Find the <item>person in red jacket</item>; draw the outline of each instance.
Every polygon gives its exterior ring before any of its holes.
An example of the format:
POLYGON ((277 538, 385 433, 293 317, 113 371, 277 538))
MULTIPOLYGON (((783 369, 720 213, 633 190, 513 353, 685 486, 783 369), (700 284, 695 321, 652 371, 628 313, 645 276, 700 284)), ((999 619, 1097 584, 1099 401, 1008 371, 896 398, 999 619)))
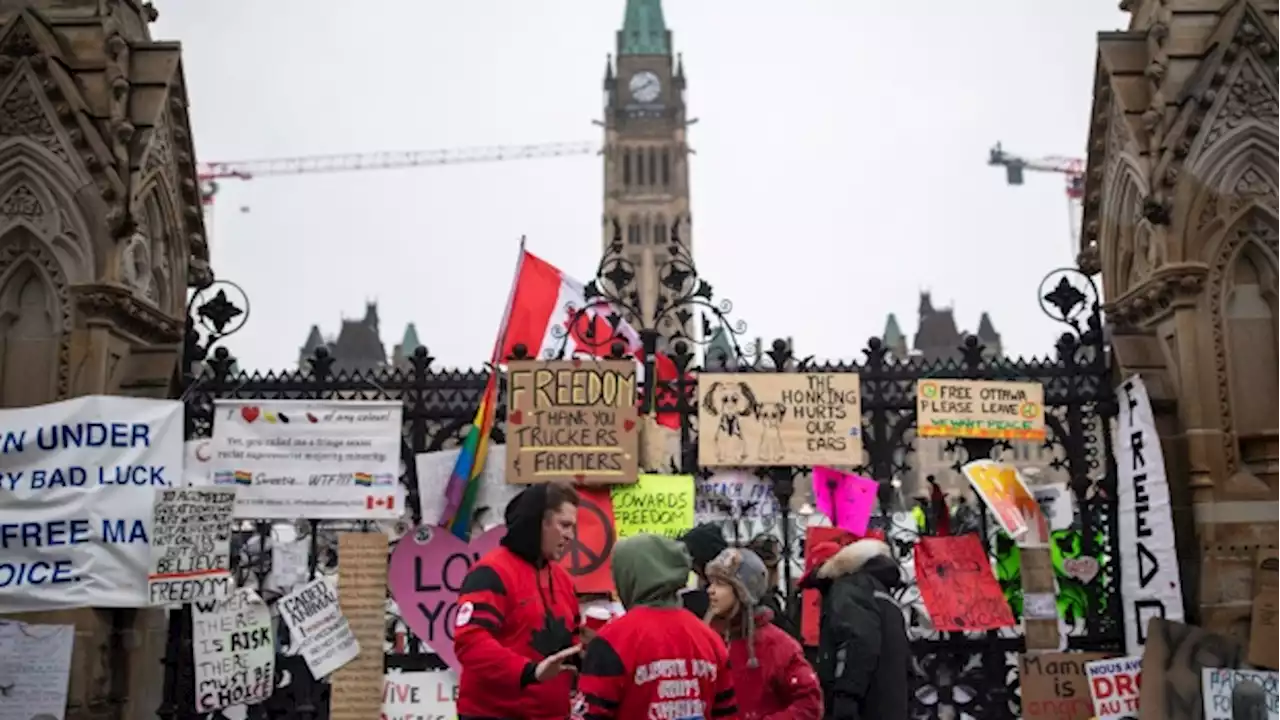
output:
POLYGON ((579 608, 571 575, 556 562, 564 553, 576 529, 578 495, 570 485, 549 483, 528 487, 508 504, 505 515, 507 531, 499 547, 481 558, 466 575, 460 590, 455 625, 455 651, 461 668, 456 706, 459 719, 502 718, 513 720, 560 720, 569 716, 573 666, 582 648, 577 644, 579 608))
POLYGON ((727 639, 740 719, 746 720, 820 720, 823 716, 823 693, 815 673, 805 658, 802 648, 792 636, 773 624, 773 611, 761 604, 768 595, 768 569, 758 555, 747 549, 730 548, 724 551, 706 566, 709 602, 708 622, 727 639))
POLYGON ((587 646, 578 683, 586 704, 584 717, 594 720, 660 720, 704 719, 729 720, 738 717, 732 675, 724 642, 705 623, 682 607, 677 593, 685 587, 692 568, 690 556, 679 542, 654 535, 642 534, 620 540, 613 549, 612 571, 618 596, 628 612, 607 624, 587 646))

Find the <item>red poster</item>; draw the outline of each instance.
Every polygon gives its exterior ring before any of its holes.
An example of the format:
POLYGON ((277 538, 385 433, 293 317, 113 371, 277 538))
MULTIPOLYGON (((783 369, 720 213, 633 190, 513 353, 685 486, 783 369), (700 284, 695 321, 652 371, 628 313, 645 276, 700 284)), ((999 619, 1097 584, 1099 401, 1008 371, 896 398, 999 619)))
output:
POLYGON ((920 537, 915 548, 915 566, 917 586, 934 625, 938 630, 952 632, 996 629, 1015 625, 1016 621, 994 575, 987 556, 976 534, 946 537, 920 537))
MULTIPOLYGON (((817 590, 807 589, 802 592, 801 601, 801 623, 802 643, 807 646, 817 646, 819 638, 821 595, 817 590)), ((822 542, 835 542, 843 546, 858 538, 842 528, 819 526, 806 527, 805 552, 805 575, 812 569, 812 556, 806 551, 822 542)), ((867 536, 883 540, 883 533, 878 530, 872 530, 867 536)))
POLYGON ((613 507, 609 488, 591 488, 579 487, 578 492, 581 500, 575 537, 560 563, 574 578, 577 592, 583 594, 593 593, 610 594, 615 591, 611 573, 611 554, 615 539, 613 507))

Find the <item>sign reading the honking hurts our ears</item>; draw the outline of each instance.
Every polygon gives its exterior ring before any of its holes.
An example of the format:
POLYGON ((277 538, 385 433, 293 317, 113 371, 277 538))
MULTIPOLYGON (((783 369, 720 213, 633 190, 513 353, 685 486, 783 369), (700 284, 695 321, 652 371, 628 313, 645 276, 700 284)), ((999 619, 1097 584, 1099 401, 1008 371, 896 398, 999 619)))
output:
POLYGON ((698 377, 699 435, 699 464, 705 467, 725 466, 858 465, 862 463, 860 379, 856 373, 756 373, 704 374, 698 377))
POLYGON ((1043 387, 1039 383, 942 379, 919 380, 917 387, 917 424, 919 437, 974 438, 1041 441, 1045 439, 1043 387))
POLYGON ((506 481, 512 484, 542 483, 561 478, 577 484, 628 484, 637 482, 639 446, 636 363, 630 360, 584 360, 550 361, 524 360, 509 362, 506 429, 507 451, 506 481))

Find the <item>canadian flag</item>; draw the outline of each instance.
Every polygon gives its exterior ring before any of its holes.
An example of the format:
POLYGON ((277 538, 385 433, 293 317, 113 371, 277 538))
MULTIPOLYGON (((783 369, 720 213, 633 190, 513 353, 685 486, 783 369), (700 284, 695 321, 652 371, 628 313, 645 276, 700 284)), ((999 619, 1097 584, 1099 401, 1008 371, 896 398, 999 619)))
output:
MULTIPOLYGON (((563 343, 566 353, 581 352, 603 357, 611 353, 611 344, 619 340, 627 343, 627 350, 643 363, 644 351, 639 334, 624 319, 615 330, 608 317, 613 310, 597 301, 589 306, 585 296, 584 285, 549 263, 526 251, 522 246, 507 311, 498 359, 502 360, 512 355, 517 345, 524 345, 530 358, 542 357, 547 350, 558 351, 563 343)), ((669 356, 659 353, 655 360, 658 383, 672 382, 677 376, 677 368, 669 356)), ((665 412, 656 416, 658 424, 675 429, 679 429, 679 413, 665 412)), ((673 392, 666 391, 658 394, 658 405, 674 406, 673 392)))
POLYGON ((395 500, 394 496, 379 497, 371 496, 366 496, 366 509, 369 510, 379 509, 394 510, 395 506, 395 500))

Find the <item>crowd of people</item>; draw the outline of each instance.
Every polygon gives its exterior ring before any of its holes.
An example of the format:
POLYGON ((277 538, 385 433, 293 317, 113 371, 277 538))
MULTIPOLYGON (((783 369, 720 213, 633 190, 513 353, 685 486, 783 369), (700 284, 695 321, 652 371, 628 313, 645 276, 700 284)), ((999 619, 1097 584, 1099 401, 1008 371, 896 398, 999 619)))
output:
POLYGON ((696 719, 791 720, 905 720, 908 716, 909 647, 903 615, 891 593, 901 582, 898 567, 884 542, 866 539, 843 546, 827 542, 808 549, 807 570, 798 586, 818 590, 822 597, 818 646, 812 664, 798 639, 796 627, 785 614, 775 572, 778 549, 768 543, 731 548, 715 525, 697 526, 678 541, 645 533, 617 541, 611 559, 616 596, 626 611, 596 629, 584 626, 572 577, 558 562, 575 535, 579 497, 571 486, 551 482, 526 489, 506 507, 506 534, 499 547, 476 562, 461 587, 454 637, 460 672, 457 708, 459 720, 692 720, 696 719))

